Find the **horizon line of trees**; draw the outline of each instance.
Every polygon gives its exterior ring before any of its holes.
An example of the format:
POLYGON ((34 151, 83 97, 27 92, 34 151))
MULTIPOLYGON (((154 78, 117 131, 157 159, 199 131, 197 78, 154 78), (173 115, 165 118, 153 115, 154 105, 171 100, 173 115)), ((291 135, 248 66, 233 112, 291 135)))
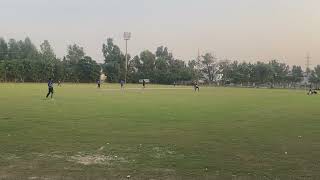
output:
POLYGON ((221 85, 234 84, 255 86, 268 84, 272 86, 285 87, 294 87, 303 81, 307 77, 310 83, 317 87, 320 85, 320 64, 313 69, 307 69, 305 73, 301 66, 291 66, 273 59, 267 63, 258 61, 254 63, 224 60, 218 60, 212 53, 207 53, 193 60, 187 62, 179 59, 174 58, 173 54, 168 52, 168 47, 159 46, 154 53, 148 50, 144 50, 138 55, 132 57, 128 54, 128 64, 125 63, 125 55, 117 45, 113 43, 113 39, 109 38, 102 46, 102 52, 105 62, 100 64, 86 54, 81 46, 75 44, 67 46, 67 54, 61 59, 57 58, 49 42, 46 40, 41 44, 39 50, 31 41, 28 37, 22 40, 9 39, 8 43, 4 38, 0 38, 0 81, 13 82, 45 82, 50 77, 56 81, 69 82, 94 82, 100 78, 101 72, 107 76, 107 81, 115 83, 125 79, 125 70, 127 65, 127 82, 134 83, 138 83, 140 79, 150 79, 152 83, 164 84, 183 83, 189 83, 195 81, 201 81, 210 84, 216 84, 221 85))

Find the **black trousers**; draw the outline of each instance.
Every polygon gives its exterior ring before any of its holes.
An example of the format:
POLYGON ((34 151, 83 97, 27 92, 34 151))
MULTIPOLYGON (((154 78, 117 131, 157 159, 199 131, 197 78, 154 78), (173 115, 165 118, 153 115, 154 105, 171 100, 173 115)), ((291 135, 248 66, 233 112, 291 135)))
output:
POLYGON ((54 92, 53 87, 49 87, 48 92, 46 96, 47 99, 50 94, 51 94, 51 99, 52 97, 54 92))

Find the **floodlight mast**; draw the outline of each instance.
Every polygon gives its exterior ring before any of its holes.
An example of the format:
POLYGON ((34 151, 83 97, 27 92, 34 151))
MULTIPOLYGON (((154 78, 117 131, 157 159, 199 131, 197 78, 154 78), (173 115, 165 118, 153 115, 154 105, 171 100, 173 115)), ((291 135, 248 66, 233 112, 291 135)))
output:
POLYGON ((124 32, 124 39, 126 43, 126 47, 125 62, 125 78, 124 80, 126 84, 127 82, 127 76, 128 62, 128 56, 127 52, 128 48, 127 49, 128 43, 127 43, 129 39, 130 41, 131 36, 131 32, 124 32))

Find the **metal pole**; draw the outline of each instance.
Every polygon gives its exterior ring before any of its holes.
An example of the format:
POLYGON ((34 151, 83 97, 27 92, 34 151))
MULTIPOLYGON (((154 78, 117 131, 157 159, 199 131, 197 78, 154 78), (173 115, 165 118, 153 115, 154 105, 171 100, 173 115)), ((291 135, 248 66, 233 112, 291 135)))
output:
POLYGON ((126 49, 125 62, 125 83, 127 83, 127 60, 128 62, 127 57, 128 59, 127 52, 127 41, 129 40, 126 40, 126 49))

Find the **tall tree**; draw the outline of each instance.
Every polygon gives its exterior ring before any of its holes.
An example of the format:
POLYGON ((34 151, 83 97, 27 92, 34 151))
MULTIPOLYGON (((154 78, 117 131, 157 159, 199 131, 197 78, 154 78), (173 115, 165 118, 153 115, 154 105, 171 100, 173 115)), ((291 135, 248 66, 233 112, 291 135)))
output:
POLYGON ((155 54, 158 59, 158 57, 162 57, 166 58, 170 56, 169 51, 168 53, 168 48, 163 46, 161 46, 157 48, 156 53, 157 54, 155 54))
POLYGON ((8 52, 8 46, 6 42, 3 38, 0 38, 0 61, 3 60, 5 60, 7 58, 8 52))
POLYGON ((32 59, 37 58, 38 54, 38 51, 35 45, 32 43, 30 38, 26 37, 24 41, 18 41, 18 45, 21 53, 20 52, 20 57, 18 58, 22 59, 26 59, 27 58, 32 59))
POLYGON ((232 74, 231 64, 229 60, 223 60, 218 63, 218 68, 221 75, 222 73, 222 78, 221 80, 223 85, 230 83, 232 74))
POLYGON ((125 57, 118 46, 113 43, 113 39, 109 38, 108 38, 106 44, 103 44, 102 50, 104 58, 105 63, 104 68, 104 70, 107 74, 107 80, 110 82, 119 82, 120 79, 124 79, 125 69, 125 57))
POLYGON ((40 46, 40 50, 42 57, 43 58, 47 60, 55 60, 56 58, 56 56, 53 49, 52 48, 48 40, 45 40, 40 46))
POLYGON ((59 78, 55 72, 59 72, 54 68, 57 68, 57 64, 60 63, 56 58, 56 56, 50 44, 46 39, 40 46, 40 50, 41 60, 45 62, 43 62, 47 67, 45 68, 49 70, 46 73, 46 78, 47 78, 51 77, 56 79, 57 80, 62 78, 60 76, 59 78))
POLYGON ((142 63, 141 71, 142 71, 144 78, 154 79, 153 78, 155 66, 155 55, 151 52, 147 50, 146 50, 140 53, 140 59, 142 63))
POLYGON ((79 75, 79 82, 84 82, 88 83, 89 82, 93 82, 98 79, 100 78, 100 67, 91 57, 87 56, 86 56, 79 60, 79 61, 77 65, 77 71, 79 75))
POLYGON ((311 71, 311 76, 310 74, 309 81, 317 88, 319 88, 320 82, 320 65, 318 65, 314 68, 315 69, 311 71))
POLYGON ((80 77, 80 73, 77 67, 77 65, 81 59, 83 59, 85 55, 83 48, 76 44, 72 44, 74 45, 69 45, 68 48, 66 58, 66 71, 68 78, 69 76, 69 81, 78 82, 81 80, 80 77))
POLYGON ((271 82, 273 74, 272 71, 271 66, 268 64, 263 63, 258 61, 254 67, 254 71, 253 78, 255 83, 259 84, 263 84, 271 82))
POLYGON ((271 65, 272 75, 272 82, 274 85, 277 84, 282 84, 286 83, 288 74, 290 69, 289 65, 287 65, 284 63, 280 63, 276 60, 273 60, 269 62, 270 67, 271 65))
POLYGON ((80 45, 74 44, 73 45, 69 45, 67 49, 67 54, 66 59, 72 63, 77 63, 80 59, 84 58, 85 54, 83 47, 78 46, 80 45))
POLYGON ((295 87, 296 83, 297 83, 302 81, 303 75, 303 71, 301 67, 302 66, 298 66, 294 65, 292 68, 291 72, 291 76, 290 78, 291 82, 295 87))
POLYGON ((16 59, 20 59, 21 53, 19 46, 16 40, 14 39, 9 39, 8 46, 8 59, 11 60, 16 59))
POLYGON ((203 70, 203 72, 206 76, 209 82, 212 82, 214 79, 215 74, 217 70, 217 66, 216 59, 211 53, 206 53, 206 54, 202 56, 202 60, 201 63, 203 66, 202 72, 203 70))

